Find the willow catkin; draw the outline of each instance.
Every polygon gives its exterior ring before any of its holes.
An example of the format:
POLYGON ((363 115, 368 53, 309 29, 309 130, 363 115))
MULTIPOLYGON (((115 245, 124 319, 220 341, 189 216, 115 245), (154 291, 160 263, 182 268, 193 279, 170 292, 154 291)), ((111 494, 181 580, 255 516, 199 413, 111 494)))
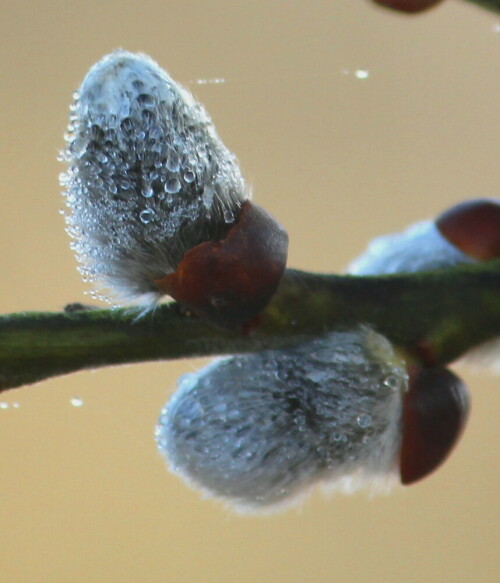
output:
MULTIPOLYGON (((500 199, 486 198, 465 201, 457 204, 444 211, 435 220, 423 221, 410 226, 403 232, 381 236, 370 242, 365 252, 357 258, 348 266, 347 273, 353 275, 378 275, 402 273, 414 273, 420 271, 449 268, 463 264, 470 264, 497 259, 500 255, 500 199)), ((489 367, 497 372, 500 370, 500 338, 495 338, 471 350, 466 357, 467 361, 482 368, 489 367)))
POLYGON ((434 221, 423 221, 410 226, 402 232, 380 236, 371 241, 364 253, 354 260, 347 269, 347 273, 354 275, 378 275, 400 273, 408 273, 448 267, 464 263, 473 263, 474 259, 465 254, 446 239, 439 231, 434 221))
POLYGON ((361 486, 378 486, 399 481, 397 453, 400 446, 402 397, 408 382, 405 364, 395 353, 386 339, 369 328, 362 327, 351 331, 336 332, 285 350, 272 350, 217 360, 199 372, 184 376, 177 391, 162 411, 156 432, 157 444, 171 468, 189 483, 211 495, 225 499, 240 509, 267 509, 289 500, 315 483, 321 482, 333 488, 350 491, 361 486))
POLYGON ((149 306, 156 301, 161 292, 153 282, 172 272, 187 250, 204 241, 221 239, 235 220, 248 195, 235 158, 221 142, 206 111, 191 95, 146 55, 117 51, 102 59, 90 69, 75 97, 64 157, 69 166, 62 178, 68 211, 66 218, 68 231, 74 240, 72 245, 85 278, 111 291, 115 297, 149 306))
POLYGON ((459 264, 472 263, 500 258, 500 199, 490 198, 482 198, 463 201, 447 209, 431 221, 423 221, 410 226, 403 232, 379 237, 373 240, 363 254, 352 262, 347 272, 354 275, 369 275, 418 272, 419 271, 452 267, 459 264))

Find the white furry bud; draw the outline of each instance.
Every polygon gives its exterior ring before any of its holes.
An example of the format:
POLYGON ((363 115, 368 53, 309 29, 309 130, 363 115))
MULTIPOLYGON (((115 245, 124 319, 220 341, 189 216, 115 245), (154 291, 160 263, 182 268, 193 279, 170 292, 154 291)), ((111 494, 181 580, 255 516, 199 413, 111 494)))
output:
POLYGON ((402 398, 408 379, 404 362, 397 357, 388 341, 370 329, 364 327, 353 331, 337 332, 286 350, 274 350, 217 360, 200 372, 184 376, 177 392, 162 411, 156 433, 158 447, 166 457, 171 469, 192 484, 215 496, 227 499, 239 509, 265 509, 286 501, 315 483, 322 482, 333 489, 351 491, 361 486, 385 487, 399 480, 397 455, 400 447, 402 398))
MULTIPOLYGON (((468 200, 453 206, 442 213, 433 221, 420 222, 411 226, 401 233, 387 235, 374 239, 363 254, 352 262, 346 271, 353 275, 377 275, 418 272, 428 270, 449 268, 461 264, 471 264, 494 259, 500 257, 500 199, 489 198, 468 200)), ((495 370, 499 370, 500 338, 495 338, 468 352, 467 360, 483 368, 489 366, 495 370)))
POLYGON ((354 275, 377 275, 415 272, 450 267, 463 263, 473 263, 474 259, 462 252, 445 238, 440 232, 433 221, 425 221, 414 224, 401 233, 385 235, 377 238, 370 242, 366 251, 349 265, 347 273, 354 275))
POLYGON ((187 90, 176 83, 153 61, 145 55, 117 51, 105 57, 90 69, 76 96, 65 155, 69 168, 62 178, 67 204, 71 211, 67 218, 68 231, 74 239, 73 247, 85 278, 111 289, 117 296, 143 303, 152 303, 161 293, 153 282, 172 272, 187 250, 204 241, 221 239, 236 219, 247 194, 235 159, 220 140, 208 115, 187 90))

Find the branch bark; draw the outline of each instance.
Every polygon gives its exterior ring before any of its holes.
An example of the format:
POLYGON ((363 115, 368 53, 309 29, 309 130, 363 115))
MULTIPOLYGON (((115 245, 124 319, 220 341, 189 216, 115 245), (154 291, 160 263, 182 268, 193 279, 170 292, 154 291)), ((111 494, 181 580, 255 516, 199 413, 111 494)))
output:
POLYGON ((320 275, 288 269, 275 297, 262 314, 252 332, 245 334, 215 329, 197 318, 184 313, 177 303, 162 304, 152 313, 137 320, 137 313, 126 309, 112 309, 55 313, 19 313, 0 317, 0 391, 39 381, 54 376, 86 369, 118 364, 221 354, 251 352, 268 348, 281 348, 333 330, 364 323, 371 325, 397 345, 409 351, 421 348, 433 355, 436 364, 448 364, 475 346, 500 335, 500 260, 486 263, 432 272, 379 277, 363 277, 320 275))

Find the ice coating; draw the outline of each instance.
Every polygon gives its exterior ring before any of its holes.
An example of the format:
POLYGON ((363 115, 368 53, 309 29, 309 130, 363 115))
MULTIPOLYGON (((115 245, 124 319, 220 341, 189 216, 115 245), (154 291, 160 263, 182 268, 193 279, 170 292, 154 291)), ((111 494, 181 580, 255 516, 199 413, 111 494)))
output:
POLYGON ((434 222, 430 221, 423 221, 410 226, 403 232, 379 237, 371 241, 366 251, 352 262, 348 268, 347 273, 354 275, 367 275, 403 273, 407 273, 449 267, 463 263, 474 263, 473 259, 459 250, 440 234, 434 222))
POLYGON ((72 245, 85 278, 113 291, 116 296, 146 304, 156 301, 159 291, 152 281, 172 272, 186 251, 203 241, 220 239, 238 215, 239 209, 248 195, 235 158, 221 142, 206 111, 191 95, 146 55, 117 51, 102 59, 90 69, 75 97, 64 158, 68 163, 68 169, 61 179, 70 212, 66 216, 68 231, 74 240, 72 245))
POLYGON ((402 396, 407 387, 407 376, 404 362, 398 359, 387 339, 364 327, 353 331, 337 332, 285 350, 274 350, 216 360, 206 368, 183 377, 177 391, 162 411, 156 431, 157 445, 167 460, 171 470, 208 494, 228 500, 239 509, 265 509, 291 501, 318 481, 331 489, 350 491, 365 486, 376 488, 385 487, 398 481, 397 454, 399 450, 402 396))

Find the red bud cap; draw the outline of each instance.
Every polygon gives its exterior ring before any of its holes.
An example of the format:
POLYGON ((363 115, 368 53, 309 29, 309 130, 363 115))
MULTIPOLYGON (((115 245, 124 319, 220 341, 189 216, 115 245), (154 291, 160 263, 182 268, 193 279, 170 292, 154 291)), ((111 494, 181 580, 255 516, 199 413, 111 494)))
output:
POLYGON ((466 424, 470 406, 468 391, 463 382, 455 375, 446 369, 431 368, 433 369, 421 369, 410 375, 410 384, 403 403, 403 423, 400 465, 401 482, 407 485, 415 482, 427 476, 440 466, 448 456, 457 442, 466 424))
POLYGON ((473 258, 482 261, 500 257, 500 199, 478 199, 461 203, 442 213, 436 221, 436 226, 444 237, 463 252, 473 258))
POLYGON ((424 11, 440 3, 443 0, 374 0, 375 3, 381 6, 408 13, 416 13, 424 11))
POLYGON ((206 241, 189 250, 177 266, 176 271, 154 282, 160 289, 199 315, 222 327, 233 328, 240 326, 256 316, 268 303, 276 291, 283 275, 287 259, 288 235, 278 222, 262 208, 247 200, 243 205, 238 222, 233 225, 224 239, 216 242, 206 241))

